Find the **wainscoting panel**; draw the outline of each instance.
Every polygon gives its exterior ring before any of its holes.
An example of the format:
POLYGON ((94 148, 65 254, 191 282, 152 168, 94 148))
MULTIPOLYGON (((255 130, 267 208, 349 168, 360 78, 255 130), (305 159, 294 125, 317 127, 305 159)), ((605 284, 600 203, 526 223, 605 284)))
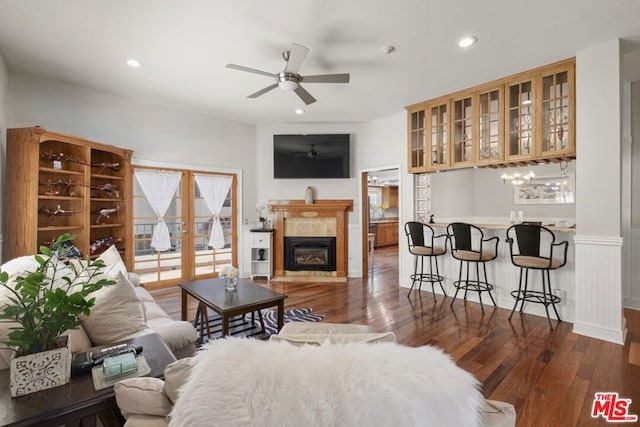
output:
POLYGON ((622 238, 613 236, 574 236, 576 255, 575 259, 576 269, 576 296, 574 329, 575 333, 592 337, 620 344, 624 343, 624 330, 622 300, 622 238))

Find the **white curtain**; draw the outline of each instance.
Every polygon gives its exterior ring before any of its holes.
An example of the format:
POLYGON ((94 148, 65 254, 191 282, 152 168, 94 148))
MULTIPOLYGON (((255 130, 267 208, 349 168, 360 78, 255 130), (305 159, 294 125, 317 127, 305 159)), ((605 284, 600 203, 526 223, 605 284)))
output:
POLYGON ((135 175, 151 207, 154 211, 158 220, 156 227, 154 229, 150 246, 160 252, 165 251, 171 248, 170 236, 168 228, 163 219, 180 183, 182 172, 151 170, 136 170, 135 175))
POLYGON ((195 179, 200 190, 200 193, 204 200, 206 205, 212 214, 213 218, 213 222, 209 241, 209 245, 215 249, 220 249, 224 248, 225 244, 224 236, 222 226, 219 217, 222 208, 227 195, 231 187, 232 181, 232 177, 226 176, 220 176, 200 174, 194 174, 195 179))

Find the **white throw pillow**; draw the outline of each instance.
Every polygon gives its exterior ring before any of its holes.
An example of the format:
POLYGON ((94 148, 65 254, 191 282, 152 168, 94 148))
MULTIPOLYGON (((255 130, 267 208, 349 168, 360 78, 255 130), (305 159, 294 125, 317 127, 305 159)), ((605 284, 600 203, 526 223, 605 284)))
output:
POLYGON ((7 272, 10 276, 20 272, 32 272, 36 270, 39 266, 38 262, 35 259, 34 255, 28 255, 12 259, 1 266, 0 267, 0 271, 7 272))
POLYGON ((172 404, 163 391, 164 383, 161 379, 155 378, 143 378, 137 378, 125 379, 115 384, 114 389, 117 403, 125 418, 132 414, 141 414, 159 416, 167 416, 171 410, 172 404))
POLYGON ((127 276, 127 269, 115 245, 112 245, 96 259, 103 261, 106 267, 101 271, 108 275, 115 275, 116 271, 122 272, 125 277, 127 276))
POLYGON ((81 316, 82 324, 94 345, 108 344, 125 339, 147 328, 141 303, 136 294, 134 286, 130 283, 123 273, 118 270, 113 279, 117 284, 104 287, 89 296, 96 298, 95 304, 91 309, 90 317, 81 316))

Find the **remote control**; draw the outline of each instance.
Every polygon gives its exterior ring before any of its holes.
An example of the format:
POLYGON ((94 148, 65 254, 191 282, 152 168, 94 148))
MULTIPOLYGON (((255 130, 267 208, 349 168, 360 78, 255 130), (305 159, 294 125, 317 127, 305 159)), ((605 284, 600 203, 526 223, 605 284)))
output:
POLYGON ((107 357, 120 354, 130 352, 134 350, 136 355, 142 352, 143 348, 141 345, 135 346, 132 344, 122 344, 114 346, 105 348, 98 352, 92 354, 92 358, 95 364, 101 363, 107 357))

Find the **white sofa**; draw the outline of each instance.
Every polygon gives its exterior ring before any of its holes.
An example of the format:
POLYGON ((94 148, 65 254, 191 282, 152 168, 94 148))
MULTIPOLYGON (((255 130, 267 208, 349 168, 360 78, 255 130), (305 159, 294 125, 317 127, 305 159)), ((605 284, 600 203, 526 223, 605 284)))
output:
MULTIPOLYGON (((115 247, 113 245, 99 257, 105 264, 104 274, 109 278, 116 280, 116 284, 102 289, 94 294, 96 302, 88 318, 82 318, 82 326, 69 332, 72 352, 85 351, 92 346, 112 343, 122 340, 155 332, 159 334, 177 358, 192 355, 195 351, 196 331, 190 322, 172 320, 155 301, 149 292, 139 284, 139 277, 134 273, 128 273, 115 247)), ((6 271, 11 277, 26 271, 33 271, 37 266, 33 256, 26 256, 11 260, 0 266, 0 271, 6 271)), ((0 369, 8 368, 12 350, 0 347, 0 369)), ((4 340, 14 324, 0 321, 0 341, 4 340)), ((2 307, 8 291, 0 285, 0 308, 2 307)))
POLYGON ((413 348, 396 345, 393 333, 374 333, 367 326, 299 322, 286 324, 280 333, 268 342, 251 339, 228 338, 211 342, 206 350, 200 352, 194 357, 180 360, 166 367, 164 381, 156 378, 136 378, 124 380, 114 385, 116 399, 128 427, 142 427, 238 425, 320 426, 399 425, 441 426, 445 425, 510 427, 515 425, 515 408, 508 403, 484 400, 478 389, 478 383, 472 375, 457 367, 449 357, 439 350, 428 346, 413 348))

